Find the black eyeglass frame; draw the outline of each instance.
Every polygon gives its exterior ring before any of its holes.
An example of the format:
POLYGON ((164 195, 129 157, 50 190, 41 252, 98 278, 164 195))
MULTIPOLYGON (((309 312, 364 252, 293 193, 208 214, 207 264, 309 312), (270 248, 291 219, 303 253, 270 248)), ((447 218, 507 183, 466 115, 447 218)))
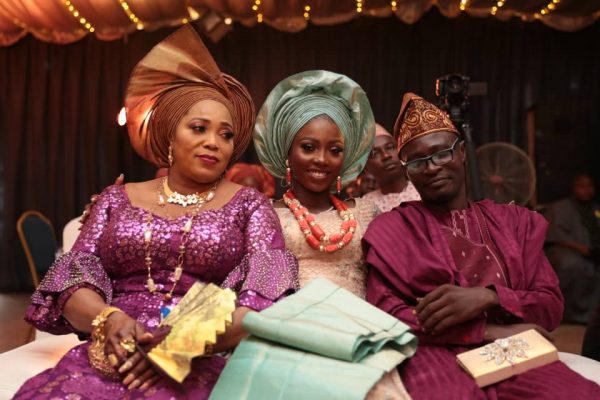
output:
POLYGON ((416 174, 421 173, 427 168, 429 162, 437 166, 442 166, 447 164, 454 160, 454 152, 457 144, 463 141, 458 136, 452 145, 452 146, 446 149, 438 151, 432 154, 427 157, 420 158, 406 162, 399 160, 408 173, 412 174, 416 174), (441 156, 445 156, 449 153, 450 157, 447 161, 440 162, 439 159, 441 156), (411 165, 412 167, 413 170, 411 172, 411 165), (414 166, 419 165, 418 168, 414 166))

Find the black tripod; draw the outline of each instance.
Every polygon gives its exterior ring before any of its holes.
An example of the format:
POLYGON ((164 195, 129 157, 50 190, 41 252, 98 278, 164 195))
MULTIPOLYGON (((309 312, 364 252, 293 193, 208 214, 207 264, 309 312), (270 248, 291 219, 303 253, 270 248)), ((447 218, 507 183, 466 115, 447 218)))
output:
POLYGON ((484 198, 479 173, 476 153, 472 135, 473 129, 469 116, 469 89, 470 85, 468 76, 455 74, 442 77, 436 80, 436 94, 438 98, 438 105, 442 110, 446 111, 455 126, 461 134, 465 142, 466 153, 467 157, 467 171, 469 180, 470 196, 475 202, 484 198))

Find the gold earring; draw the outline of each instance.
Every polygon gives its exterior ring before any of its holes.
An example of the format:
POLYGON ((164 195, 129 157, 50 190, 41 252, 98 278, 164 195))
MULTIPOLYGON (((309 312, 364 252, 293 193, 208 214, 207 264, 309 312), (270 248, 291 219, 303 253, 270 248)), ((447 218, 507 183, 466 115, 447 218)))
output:
POLYGON ((169 145, 168 152, 168 161, 169 167, 172 167, 174 158, 173 157, 173 150, 171 145, 169 145))
POLYGON ((292 182, 292 177, 290 165, 288 160, 286 160, 286 179, 287 187, 290 188, 291 188, 292 182))

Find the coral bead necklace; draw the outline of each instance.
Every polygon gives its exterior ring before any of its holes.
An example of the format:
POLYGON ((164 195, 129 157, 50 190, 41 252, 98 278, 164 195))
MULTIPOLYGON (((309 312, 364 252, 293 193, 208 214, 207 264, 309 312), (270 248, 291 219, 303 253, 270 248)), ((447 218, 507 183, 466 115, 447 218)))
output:
POLYGON ((331 253, 342 249, 352 241, 353 235, 356 229, 357 223, 352 213, 343 201, 330 194, 330 199, 342 220, 341 228, 339 232, 328 236, 317 223, 314 215, 310 214, 307 208, 301 205, 300 201, 296 197, 292 190, 288 190, 283 196, 284 203, 291 211, 298 223, 310 247, 318 251, 331 253))

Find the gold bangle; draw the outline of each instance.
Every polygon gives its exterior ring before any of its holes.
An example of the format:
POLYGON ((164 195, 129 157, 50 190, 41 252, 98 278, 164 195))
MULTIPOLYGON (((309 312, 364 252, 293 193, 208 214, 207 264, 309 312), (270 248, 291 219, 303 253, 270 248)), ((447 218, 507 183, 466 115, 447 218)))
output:
MULTIPOLYGON (((111 306, 107 306, 109 307, 104 308, 94 319, 91 324, 95 327, 101 324, 104 325, 109 316, 115 312, 124 312, 119 308, 111 306)), ((94 328, 92 330, 93 332, 94 328)))
POLYGON ((112 365, 104 350, 106 340, 106 336, 104 332, 104 326, 109 316, 115 312, 123 312, 122 310, 116 307, 107 307, 94 318, 91 324, 92 326, 91 336, 92 342, 88 349, 88 356, 91 366, 108 377, 118 378, 118 373, 112 365))

